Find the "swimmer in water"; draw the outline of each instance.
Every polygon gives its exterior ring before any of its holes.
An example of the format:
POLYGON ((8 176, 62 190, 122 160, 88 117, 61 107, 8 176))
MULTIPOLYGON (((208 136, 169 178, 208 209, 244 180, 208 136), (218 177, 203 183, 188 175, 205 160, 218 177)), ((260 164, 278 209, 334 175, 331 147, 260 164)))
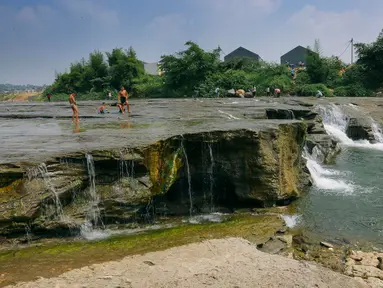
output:
POLYGON ((77 104, 75 98, 75 97, 77 94, 78 93, 74 92, 70 94, 69 98, 69 102, 73 113, 72 116, 72 122, 74 122, 78 123, 79 121, 79 115, 77 104), (75 120, 76 117, 76 122, 75 120))

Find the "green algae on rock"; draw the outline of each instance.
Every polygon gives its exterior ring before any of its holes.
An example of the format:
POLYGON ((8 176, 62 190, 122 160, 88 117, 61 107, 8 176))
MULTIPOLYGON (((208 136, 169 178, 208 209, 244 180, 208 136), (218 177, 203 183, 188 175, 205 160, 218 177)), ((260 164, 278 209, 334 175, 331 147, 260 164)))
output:
MULTIPOLYGON (((195 133, 172 137, 141 148, 100 150, 90 152, 93 156, 96 174, 96 191, 101 196, 99 206, 105 224, 125 223, 143 220, 165 211, 169 215, 184 215, 189 213, 190 209, 196 213, 202 213, 206 202, 206 192, 202 182, 208 177, 214 178, 215 185, 210 187, 214 206, 232 209, 238 206, 266 205, 299 197, 306 182, 307 175, 303 171, 304 164, 301 157, 306 134, 306 125, 298 120, 289 123, 279 124, 256 131, 244 129, 195 133), (184 185, 189 179, 193 185, 193 205, 181 194, 188 190, 184 185), (206 165, 207 147, 212 148, 210 157, 214 157, 214 171, 208 172, 206 165), (184 152, 188 156, 190 168, 189 175, 186 170, 184 152)), ((29 177, 19 177, 9 186, 2 188, 4 192, 0 193, 0 203, 1 219, 0 234, 25 234, 23 223, 32 229, 47 233, 61 234, 66 223, 69 231, 75 232, 84 220, 86 212, 86 197, 89 183, 84 155, 80 153, 73 153, 34 167, 20 165, 20 169, 29 177), (64 215, 58 215, 57 204, 64 215), (21 187, 19 192, 11 187, 21 187), (17 222, 21 225, 10 225, 17 222)))

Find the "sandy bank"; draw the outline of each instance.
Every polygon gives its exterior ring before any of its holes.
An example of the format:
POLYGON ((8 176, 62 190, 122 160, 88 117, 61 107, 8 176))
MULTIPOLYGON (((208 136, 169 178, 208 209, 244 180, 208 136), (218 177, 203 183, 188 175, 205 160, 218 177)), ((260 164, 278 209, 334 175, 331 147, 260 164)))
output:
POLYGON ((315 265, 261 252, 246 240, 235 238, 213 240, 174 248, 164 251, 150 253, 140 256, 127 257, 120 261, 110 262, 90 266, 68 272, 56 278, 48 279, 42 278, 34 282, 26 283, 21 283, 7 288, 15 287, 32 288, 37 287, 41 288, 48 287, 85 287, 94 288, 115 287, 133 288, 154 287, 158 288, 163 287, 171 288, 176 287, 217 287, 221 288, 228 287, 232 288, 259 287, 346 287, 350 288, 359 287, 380 287, 376 285, 369 285, 362 280, 348 277, 315 265))

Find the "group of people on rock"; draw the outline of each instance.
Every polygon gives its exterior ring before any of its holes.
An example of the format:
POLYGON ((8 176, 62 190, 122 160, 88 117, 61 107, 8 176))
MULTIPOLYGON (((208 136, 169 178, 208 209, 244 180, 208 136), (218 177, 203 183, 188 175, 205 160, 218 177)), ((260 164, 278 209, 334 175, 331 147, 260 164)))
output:
MULTIPOLYGON (((255 97, 257 92, 257 89, 254 85, 253 89, 249 89, 248 92, 244 92, 246 91, 242 89, 235 90, 235 94, 239 97, 249 98, 251 97, 255 97)), ((281 89, 277 88, 274 88, 274 94, 273 94, 275 97, 279 97, 281 93, 281 89)), ((269 86, 268 86, 265 91, 267 96, 272 96, 272 90, 269 86)), ((218 96, 217 89, 216 91, 216 95, 218 96)))
MULTIPOLYGON (((125 114, 125 105, 129 114, 130 113, 131 113, 130 109, 130 105, 128 101, 129 94, 128 93, 124 87, 121 87, 121 88, 118 94, 118 101, 116 105, 119 109, 120 114, 125 114)), ((75 99, 78 93, 74 92, 69 95, 69 103, 73 113, 72 116, 72 121, 76 123, 80 122, 79 121, 79 111, 77 103, 75 99)), ((98 113, 103 114, 107 113, 106 103, 104 101, 101 106, 98 109, 98 113)), ((109 92, 109 94, 111 100, 111 92, 109 92)), ((50 95, 48 98, 50 102, 50 95)))

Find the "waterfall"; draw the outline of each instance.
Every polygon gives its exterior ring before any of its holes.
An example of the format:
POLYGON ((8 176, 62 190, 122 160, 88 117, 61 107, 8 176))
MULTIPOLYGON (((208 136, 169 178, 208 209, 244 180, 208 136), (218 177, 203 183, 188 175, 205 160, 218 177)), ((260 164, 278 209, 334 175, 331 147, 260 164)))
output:
POLYGON ((320 106, 318 107, 319 113, 322 116, 323 120, 324 127, 327 133, 337 139, 341 144, 352 147, 374 149, 383 150, 383 137, 377 124, 373 120, 372 124, 372 128, 374 133, 374 136, 379 143, 372 144, 367 140, 354 141, 347 136, 346 131, 348 121, 347 118, 341 109, 336 104, 332 104, 326 107, 320 106), (382 140, 382 142, 379 141, 382 140))
POLYGON ((120 165, 120 179, 126 177, 134 177, 134 161, 132 160, 133 161, 124 160, 122 155, 121 154, 120 165))
POLYGON ((338 171, 327 169, 321 166, 314 157, 307 152, 306 148, 302 156, 307 160, 306 166, 309 171, 313 181, 313 185, 319 189, 327 191, 336 191, 348 193, 352 193, 354 189, 353 185, 344 181, 340 179, 338 171), (331 176, 336 176, 336 178, 331 178, 331 176))
POLYGON ((382 132, 378 124, 371 118, 372 122, 371 127, 372 127, 372 131, 374 136, 374 139, 379 143, 383 143, 383 137, 382 132))
POLYGON ((81 228, 81 232, 84 236, 87 233, 92 232, 94 227, 103 226, 100 215, 100 210, 98 206, 100 201, 99 195, 97 194, 96 187, 96 182, 95 180, 96 176, 94 163, 93 156, 89 154, 86 154, 87 167, 89 180, 89 188, 88 192, 89 202, 89 207, 86 216, 85 222, 81 228))
POLYGON ((188 185, 189 205, 190 204, 189 208, 189 212, 190 216, 192 216, 193 208, 193 204, 191 180, 190 168, 188 159, 187 154, 182 141, 181 144, 181 148, 183 152, 185 159, 185 163, 187 171, 188 185))
POLYGON ((30 172, 28 175, 29 180, 30 180, 37 177, 41 177, 43 180, 45 185, 51 194, 55 209, 55 215, 57 216, 58 220, 63 220, 65 219, 63 211, 61 202, 59 198, 59 195, 56 190, 53 184, 49 175, 48 169, 45 163, 41 163, 37 168, 30 170, 30 172))
POLYGON ((214 212, 214 165, 215 165, 213 153, 211 143, 208 143, 209 154, 210 158, 210 165, 208 173, 209 173, 209 181, 210 185, 209 190, 210 206, 211 212, 214 212))

